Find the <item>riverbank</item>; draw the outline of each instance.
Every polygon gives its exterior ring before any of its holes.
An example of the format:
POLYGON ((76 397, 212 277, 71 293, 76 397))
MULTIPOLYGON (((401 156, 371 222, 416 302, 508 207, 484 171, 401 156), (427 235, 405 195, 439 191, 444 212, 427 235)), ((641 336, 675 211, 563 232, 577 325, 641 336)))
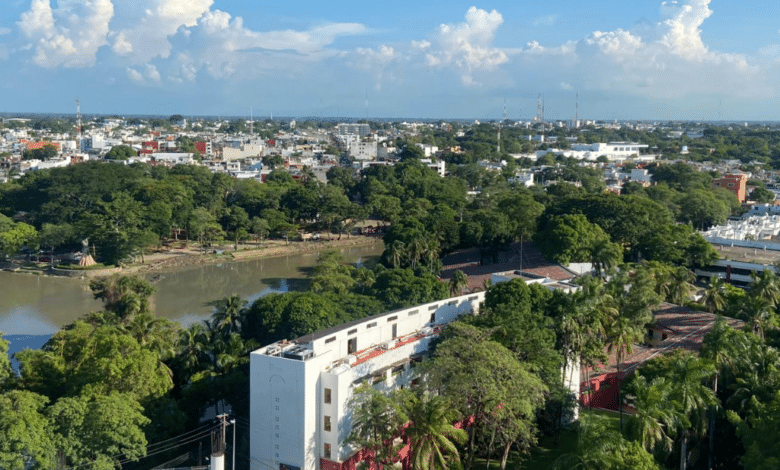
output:
POLYGON ((335 237, 330 240, 324 239, 309 241, 292 241, 288 243, 283 240, 268 240, 255 244, 239 244, 237 251, 233 244, 211 247, 207 253, 192 247, 176 249, 166 252, 159 252, 144 256, 144 262, 137 264, 123 267, 120 272, 138 274, 169 272, 196 266, 234 261, 247 261, 331 250, 336 250, 345 248, 369 246, 382 243, 381 238, 371 236, 353 235, 349 237, 343 236, 340 240, 335 237))

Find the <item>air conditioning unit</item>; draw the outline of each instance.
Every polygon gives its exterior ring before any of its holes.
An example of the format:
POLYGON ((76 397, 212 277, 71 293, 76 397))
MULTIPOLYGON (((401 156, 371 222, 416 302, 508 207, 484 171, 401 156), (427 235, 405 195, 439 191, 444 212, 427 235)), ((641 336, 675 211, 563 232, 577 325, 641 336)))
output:
POLYGON ((272 345, 267 348, 266 354, 270 356, 277 356, 279 355, 281 351, 281 347, 280 347, 276 345, 272 345))
POLYGON ((434 331, 432 327, 425 327, 421 329, 421 333, 426 336, 432 335, 434 331))
POLYGON ((358 360, 357 356, 353 355, 348 355, 346 358, 348 364, 351 365, 355 364, 358 360))

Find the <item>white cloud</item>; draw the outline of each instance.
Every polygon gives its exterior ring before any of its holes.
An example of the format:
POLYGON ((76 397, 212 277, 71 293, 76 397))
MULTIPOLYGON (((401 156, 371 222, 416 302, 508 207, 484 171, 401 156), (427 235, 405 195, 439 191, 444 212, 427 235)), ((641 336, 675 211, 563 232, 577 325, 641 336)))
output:
POLYGON ((117 55, 124 56, 134 63, 141 64, 155 58, 169 58, 173 46, 168 40, 182 28, 194 27, 200 18, 208 12, 214 0, 153 0, 149 2, 142 2, 125 0, 117 3, 118 15, 125 19, 131 19, 130 25, 117 31, 113 38, 112 48, 117 55))
POLYGON ((495 10, 490 12, 471 6, 465 16, 466 22, 453 25, 441 24, 429 52, 426 56, 426 63, 430 66, 440 66, 453 65, 460 70, 462 83, 469 86, 478 85, 473 76, 475 72, 491 71, 508 60, 505 52, 492 45, 498 27, 504 22, 502 15, 495 10))
POLYGON ((766 76, 743 55, 712 50, 703 42, 701 27, 712 12, 709 6, 711 0, 682 0, 661 3, 660 18, 656 23, 643 22, 628 30, 595 31, 579 41, 572 41, 556 46, 544 46, 532 40, 517 57, 517 66, 523 68, 536 67, 539 80, 569 83, 576 88, 643 95, 651 99, 679 98, 689 94, 744 93, 760 95, 767 92, 766 76))
POLYGON ((12 28, 0 27, 0 35, 7 35, 11 33, 12 32, 12 28))
POLYGON ((144 78, 142 74, 136 70, 128 67, 126 70, 128 77, 133 81, 137 83, 144 83, 144 78))
POLYGON ((537 18, 532 22, 533 26, 551 26, 557 21, 558 15, 552 14, 537 18))
POLYGON ((60 66, 71 67, 85 67, 94 65, 98 49, 107 43, 106 38, 109 32, 109 24, 115 12, 111 0, 59 0, 57 8, 52 10, 50 0, 33 0, 30 10, 22 14, 18 26, 27 38, 31 41, 28 45, 35 50, 33 62, 41 67, 52 68, 60 66))
POLYGON ((145 64, 145 77, 150 81, 159 83, 161 80, 161 76, 155 65, 149 64, 145 64))
POLYGON ((418 49, 424 51, 429 49, 431 45, 430 41, 424 40, 418 41, 414 40, 411 42, 413 49, 418 49))
POLYGON ((565 82, 561 82, 560 84, 560 88, 564 90, 569 91, 573 90, 573 86, 570 84, 565 82))
POLYGON ((342 36, 363 34, 369 31, 364 25, 356 23, 332 23, 321 25, 304 31, 288 30, 261 32, 245 28, 242 17, 232 17, 229 13, 219 10, 214 10, 206 13, 201 17, 196 26, 189 28, 188 49, 187 53, 179 54, 176 59, 179 76, 186 80, 193 80, 197 71, 203 69, 215 78, 224 78, 237 74, 244 76, 255 77, 273 70, 284 68, 287 74, 308 73, 304 64, 338 54, 326 48, 337 38, 342 36))

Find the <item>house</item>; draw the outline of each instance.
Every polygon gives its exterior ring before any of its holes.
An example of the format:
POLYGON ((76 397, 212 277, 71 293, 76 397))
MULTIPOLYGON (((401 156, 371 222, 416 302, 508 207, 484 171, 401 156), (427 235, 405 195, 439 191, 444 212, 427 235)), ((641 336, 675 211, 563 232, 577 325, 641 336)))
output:
POLYGON ((721 178, 717 179, 713 179, 712 184, 717 187, 722 187, 736 194, 739 202, 744 203, 746 199, 746 191, 747 175, 743 174, 727 173, 721 178))

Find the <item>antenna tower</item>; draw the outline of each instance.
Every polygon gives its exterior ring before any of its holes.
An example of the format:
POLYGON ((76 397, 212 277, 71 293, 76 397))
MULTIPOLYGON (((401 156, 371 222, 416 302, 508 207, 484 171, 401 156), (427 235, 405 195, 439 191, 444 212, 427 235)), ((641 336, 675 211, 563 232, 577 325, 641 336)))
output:
POLYGON ((498 124, 497 143, 497 153, 499 153, 500 155, 501 149, 501 130, 504 120, 505 122, 507 118, 506 97, 504 100, 503 114, 501 119, 498 124))
POLYGON ((77 97, 76 102, 76 110, 77 126, 76 130, 78 139, 80 140, 82 135, 82 117, 80 107, 80 101, 77 97))
POLYGON ((575 112, 575 117, 574 126, 572 127, 578 128, 578 92, 576 93, 575 112))
POLYGON ((250 106, 250 136, 253 135, 253 108, 254 107, 250 106))

